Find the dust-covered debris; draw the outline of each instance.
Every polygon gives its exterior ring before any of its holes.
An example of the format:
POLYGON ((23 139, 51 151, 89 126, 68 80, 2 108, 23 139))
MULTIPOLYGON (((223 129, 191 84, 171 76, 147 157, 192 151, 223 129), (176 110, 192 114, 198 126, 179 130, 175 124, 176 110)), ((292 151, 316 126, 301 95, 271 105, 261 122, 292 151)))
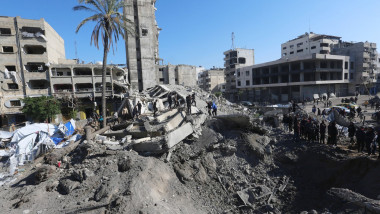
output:
MULTIPOLYGON (((36 161, 19 168, 17 178, 8 178, 0 193, 0 206, 5 213, 19 213, 25 211, 32 213, 84 213, 88 212, 101 213, 316 213, 363 212, 368 201, 377 206, 380 184, 376 181, 380 163, 368 158, 354 155, 344 147, 336 147, 303 141, 295 142, 292 135, 282 129, 282 114, 287 113, 288 109, 275 109, 271 107, 249 109, 195 88, 187 88, 180 86, 160 85, 140 93, 133 93, 123 101, 118 115, 103 130, 92 123, 80 128, 88 134, 82 140, 70 143, 60 151, 53 150, 36 161), (217 116, 209 116, 208 102, 212 102, 218 106, 217 116), (139 101, 141 105, 141 115, 137 108, 139 101)), ((298 111, 294 114, 309 116, 306 112, 298 111)))

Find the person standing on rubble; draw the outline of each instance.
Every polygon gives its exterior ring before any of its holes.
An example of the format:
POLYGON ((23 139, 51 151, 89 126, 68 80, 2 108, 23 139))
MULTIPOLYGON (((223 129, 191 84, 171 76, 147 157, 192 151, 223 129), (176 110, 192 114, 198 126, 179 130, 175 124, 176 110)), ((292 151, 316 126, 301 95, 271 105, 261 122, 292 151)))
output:
POLYGON ((364 149, 365 142, 366 140, 366 136, 365 132, 364 127, 360 127, 356 132, 356 139, 358 148, 358 152, 362 152, 364 149))
POLYGON ((322 121, 319 127, 320 138, 320 142, 321 144, 325 144, 326 127, 326 126, 324 122, 325 121, 322 121))
POLYGON ((195 94, 194 92, 191 96, 191 104, 193 104, 193 102, 195 107, 196 105, 195 94))
POLYGON ((315 104, 312 108, 313 115, 314 114, 316 114, 316 108, 315 104))
POLYGON ((371 127, 369 127, 367 132, 366 135, 366 147, 368 155, 371 155, 371 144, 373 143, 375 136, 376 136, 373 128, 371 127))
POLYGON ((213 116, 217 116, 217 106, 214 101, 212 104, 212 114, 213 116))
POLYGON ((138 114, 138 112, 137 105, 135 105, 132 112, 132 117, 133 121, 138 114))
POLYGON ((137 104, 138 112, 139 117, 140 116, 142 112, 142 105, 140 101, 139 100, 137 104))
POLYGON ((187 113, 191 115, 191 101, 192 99, 190 95, 186 96, 187 111, 187 113))
POLYGON ((320 139, 319 138, 320 134, 319 136, 319 122, 316 120, 314 123, 313 129, 314 131, 314 140, 318 143, 320 139))
POLYGON ((158 111, 157 105, 157 101, 156 99, 153 103, 153 104, 154 118, 156 115, 157 110, 158 111))
POLYGON ((356 130, 356 128, 353 122, 350 122, 350 125, 348 127, 348 133, 350 140, 350 146, 351 148, 354 144, 354 138, 356 130))
POLYGON ((173 108, 172 107, 172 97, 171 92, 169 92, 167 98, 169 105, 169 109, 173 108))
POLYGON ((284 129, 285 132, 288 132, 287 128, 288 129, 289 118, 287 114, 283 114, 283 122, 282 120, 284 129))
POLYGON ((293 123, 294 125, 293 116, 291 115, 288 116, 288 120, 289 132, 292 133, 293 131, 293 123))
POLYGON ((174 107, 178 107, 179 105, 179 103, 177 94, 175 94, 174 97, 174 107))
POLYGON ((209 102, 207 102, 207 107, 209 115, 210 117, 211 115, 212 104, 209 100, 209 102))
POLYGON ((337 139, 338 131, 336 127, 336 125, 334 121, 330 122, 330 123, 328 127, 328 135, 329 137, 328 144, 334 144, 332 145, 337 146, 337 139))

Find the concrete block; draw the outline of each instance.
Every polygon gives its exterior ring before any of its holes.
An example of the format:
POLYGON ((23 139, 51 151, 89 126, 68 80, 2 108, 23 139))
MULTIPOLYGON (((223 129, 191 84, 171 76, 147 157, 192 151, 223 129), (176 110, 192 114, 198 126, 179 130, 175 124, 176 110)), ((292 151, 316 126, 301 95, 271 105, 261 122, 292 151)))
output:
POLYGON ((177 112, 178 114, 178 109, 173 109, 157 117, 156 118, 159 123, 160 123, 175 115, 177 112))
POLYGON ((175 129, 184 121, 186 117, 186 113, 184 112, 179 112, 177 115, 168 121, 164 128, 166 132, 170 132, 170 131, 175 129))
POLYGON ((193 133, 193 129, 190 123, 187 123, 182 126, 166 135, 166 140, 167 146, 169 149, 171 148, 183 140, 188 136, 193 133))
POLYGON ((200 112, 200 111, 197 107, 193 106, 191 106, 191 112, 192 114, 196 114, 200 112))

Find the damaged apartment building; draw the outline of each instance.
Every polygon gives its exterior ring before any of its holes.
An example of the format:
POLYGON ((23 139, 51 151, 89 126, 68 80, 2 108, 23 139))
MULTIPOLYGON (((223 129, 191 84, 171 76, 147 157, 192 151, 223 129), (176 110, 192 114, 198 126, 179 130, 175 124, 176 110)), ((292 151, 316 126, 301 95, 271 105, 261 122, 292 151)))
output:
POLYGON ((314 94, 333 93, 337 96, 351 96, 358 92, 362 94, 376 91, 379 58, 376 49, 376 44, 368 42, 343 42, 339 36, 326 35, 311 33, 307 33, 281 45, 281 59, 265 63, 236 68, 236 88, 242 92, 242 97, 247 100, 277 102, 286 102, 293 99, 296 100, 313 99, 314 94))
MULTIPOLYGON (((48 96, 52 95, 61 99, 66 103, 68 108, 72 108, 79 103, 90 103, 88 108, 80 109, 82 120, 94 109, 94 104, 101 96, 100 88, 101 82, 101 65, 84 64, 78 64, 76 60, 66 60, 65 55, 64 41, 59 35, 44 19, 37 20, 23 19, 19 17, 0 17, 0 81, 1 85, 0 96, 0 109, 1 115, 0 126, 7 126, 13 123, 16 124, 26 121, 25 115, 20 112, 23 105, 22 99, 26 97, 48 96)), ((123 69, 109 65, 107 76, 108 81, 107 92, 109 97, 113 97, 125 90, 127 73, 123 69)))
POLYGON ((174 84, 186 86, 196 86, 197 82, 197 67, 189 65, 170 65, 172 64, 163 65, 163 59, 159 59, 159 34, 161 30, 158 26, 155 15, 156 7, 155 9, 156 0, 125 0, 126 5, 124 9, 124 13, 126 18, 132 21, 132 23, 129 27, 134 30, 135 34, 128 34, 126 38, 126 53, 128 70, 130 74, 129 79, 132 89, 142 91, 153 87, 158 84, 174 84))
POLYGON ((215 68, 214 66, 214 68, 200 72, 198 75, 198 86, 202 89, 208 92, 214 93, 219 92, 225 92, 225 74, 224 69, 220 68, 215 68))

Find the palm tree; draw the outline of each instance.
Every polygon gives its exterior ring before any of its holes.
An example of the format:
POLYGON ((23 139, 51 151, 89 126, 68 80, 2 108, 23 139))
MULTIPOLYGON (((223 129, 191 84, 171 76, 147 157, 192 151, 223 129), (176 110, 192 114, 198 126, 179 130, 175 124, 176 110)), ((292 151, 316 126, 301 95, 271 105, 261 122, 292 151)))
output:
POLYGON ((85 19, 80 22, 76 29, 77 34, 82 26, 90 21, 97 22, 92 32, 90 44, 94 43, 95 47, 99 49, 99 37, 100 35, 103 45, 104 49, 103 58, 102 81, 102 104, 103 126, 104 128, 106 125, 106 83, 107 61, 107 56, 111 46, 113 49, 118 40, 120 35, 124 40, 126 33, 133 33, 132 29, 132 22, 124 17, 121 11, 125 5, 124 0, 78 0, 79 3, 85 5, 79 5, 74 7, 73 10, 76 11, 80 10, 87 11, 93 13, 93 15, 85 19))

